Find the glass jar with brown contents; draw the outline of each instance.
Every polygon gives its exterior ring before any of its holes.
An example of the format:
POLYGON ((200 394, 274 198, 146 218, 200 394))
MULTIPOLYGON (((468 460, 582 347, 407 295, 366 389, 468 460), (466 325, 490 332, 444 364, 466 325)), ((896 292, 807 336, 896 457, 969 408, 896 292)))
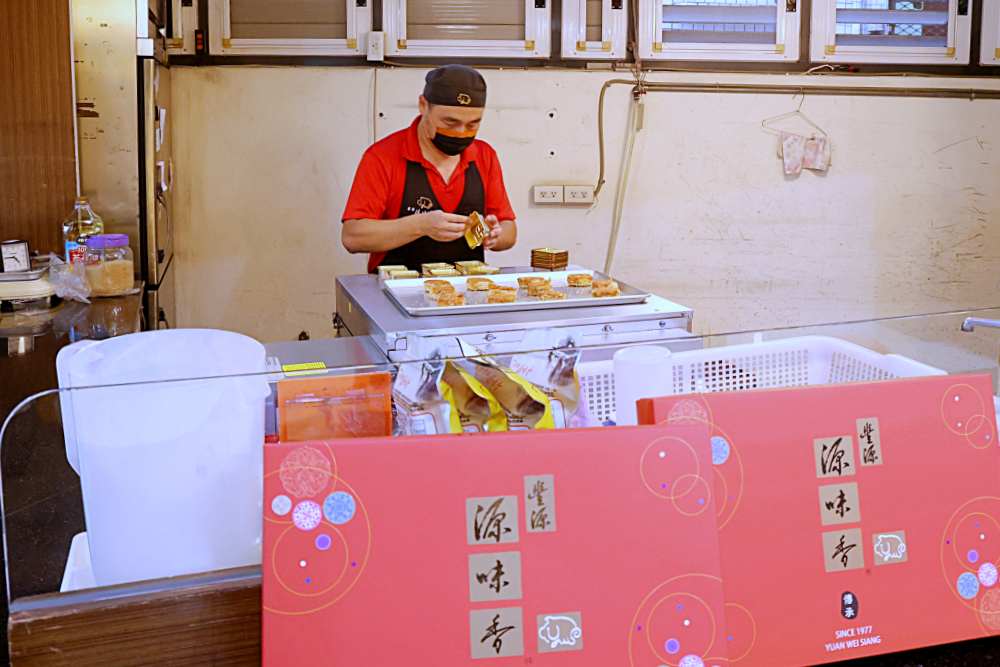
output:
POLYGON ((128 236, 124 234, 95 235, 87 240, 86 275, 91 288, 91 296, 119 296, 130 292, 134 285, 134 266, 133 255, 128 243, 128 236))

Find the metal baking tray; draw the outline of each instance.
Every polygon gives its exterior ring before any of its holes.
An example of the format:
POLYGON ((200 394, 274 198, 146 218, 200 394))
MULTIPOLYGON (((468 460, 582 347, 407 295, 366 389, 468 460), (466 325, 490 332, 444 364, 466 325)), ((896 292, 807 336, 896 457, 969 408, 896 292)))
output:
POLYGON ((415 317, 462 314, 485 313, 621 305, 644 303, 650 294, 617 280, 622 294, 615 297, 591 297, 589 288, 571 288, 567 286, 567 275, 588 273, 595 279, 607 279, 606 275, 597 271, 578 269, 550 272, 502 273, 486 276, 499 285, 517 286, 519 277, 545 277, 550 279, 554 288, 568 295, 565 300, 545 301, 530 297, 522 292, 518 292, 518 300, 512 303, 485 303, 487 292, 470 292, 465 289, 466 282, 470 276, 436 278, 453 283, 459 292, 466 294, 467 304, 459 306, 437 306, 427 295, 424 289, 424 279, 400 279, 383 281, 383 289, 402 311, 415 317))
POLYGON ((48 270, 48 265, 42 267, 26 271, 8 272, 0 272, 0 282, 11 282, 32 281, 41 278, 48 270))

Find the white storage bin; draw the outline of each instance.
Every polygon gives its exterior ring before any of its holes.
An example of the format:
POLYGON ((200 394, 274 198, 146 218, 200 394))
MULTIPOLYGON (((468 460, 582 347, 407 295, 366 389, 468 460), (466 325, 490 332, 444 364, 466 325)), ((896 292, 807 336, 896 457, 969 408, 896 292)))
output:
POLYGON ((56 359, 60 387, 72 387, 60 395, 68 460, 81 479, 90 555, 96 585, 106 585, 260 563, 262 468, 265 399, 269 392, 265 375, 248 375, 265 371, 265 347, 251 338, 230 332, 209 330, 166 330, 140 333, 99 341, 83 341, 62 349, 56 359))
MULTIPOLYGON (((832 337, 806 336, 765 342, 712 348, 674 353, 671 357, 672 394, 704 393, 884 380, 896 378, 946 374, 941 370, 899 355, 878 353, 861 346, 832 337)), ((577 368, 592 416, 599 422, 616 420, 616 410, 613 364, 609 361, 581 362, 577 368)))

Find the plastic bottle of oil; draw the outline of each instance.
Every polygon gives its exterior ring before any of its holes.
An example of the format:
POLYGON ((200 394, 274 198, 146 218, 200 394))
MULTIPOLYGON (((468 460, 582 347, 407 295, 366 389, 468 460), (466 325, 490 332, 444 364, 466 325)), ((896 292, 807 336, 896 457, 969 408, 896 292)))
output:
POLYGON ((87 198, 80 197, 75 200, 74 209, 69 216, 62 224, 63 237, 66 262, 70 264, 77 263, 84 263, 86 259, 86 240, 92 236, 104 234, 104 224, 102 218, 94 212, 87 198))

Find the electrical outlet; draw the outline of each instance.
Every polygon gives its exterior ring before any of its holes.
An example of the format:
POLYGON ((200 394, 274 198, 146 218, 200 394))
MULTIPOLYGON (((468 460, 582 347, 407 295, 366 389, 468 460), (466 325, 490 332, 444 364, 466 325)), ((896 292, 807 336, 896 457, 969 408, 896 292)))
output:
POLYGON ((557 204, 564 202, 564 187, 560 185, 556 186, 550 185, 537 185, 533 187, 533 201, 537 204, 557 204))
POLYGON ((564 188, 564 202, 570 204, 590 204, 594 202, 594 190, 593 186, 587 185, 566 185, 564 188))

